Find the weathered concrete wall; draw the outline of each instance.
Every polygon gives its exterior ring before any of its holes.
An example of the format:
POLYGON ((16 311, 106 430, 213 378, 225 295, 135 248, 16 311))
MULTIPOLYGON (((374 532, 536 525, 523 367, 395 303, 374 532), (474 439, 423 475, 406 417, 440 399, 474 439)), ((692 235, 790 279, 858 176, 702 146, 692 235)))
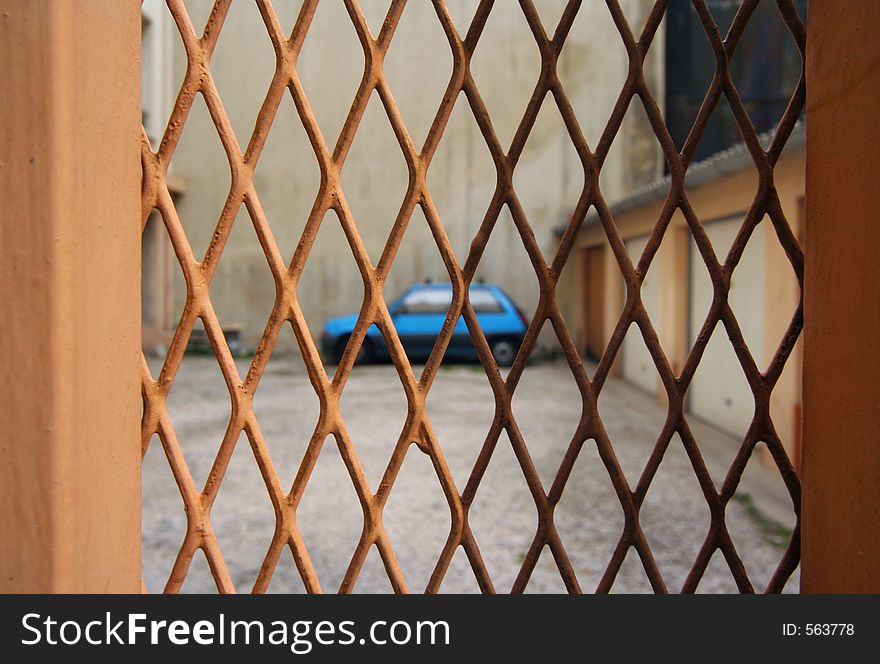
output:
MULTIPOLYGON (((457 104, 428 174, 429 186, 459 260, 463 264, 497 182, 494 165, 463 95, 457 104)), ((343 186, 372 260, 376 262, 404 196, 407 180, 405 162, 377 97, 373 96, 342 172, 343 186)), ((583 3, 559 63, 560 75, 588 141, 594 145, 606 123, 627 73, 627 55, 604 3, 583 3)), ((558 245, 552 229, 569 218, 583 185, 583 171, 554 103, 548 99, 539 115, 514 177, 517 190, 546 257, 550 258, 558 245)), ((453 68, 451 53, 430 2, 408 3, 384 64, 391 88, 416 144, 421 146, 453 68)), ((490 16, 471 67, 503 145, 508 146, 538 77, 541 59, 522 12, 512 3, 499 3, 490 16)), ((290 98, 283 103, 255 172, 256 187, 284 256, 291 257, 318 189, 318 167, 290 98)), ((300 76, 325 138, 332 149, 363 71, 362 50, 342 2, 323 2, 319 7, 299 62, 300 76)), ((250 3, 233 3, 213 57, 212 70, 240 144, 246 145, 274 69, 274 54, 257 8, 250 3)), ((173 172, 186 181, 186 190, 177 207, 198 256, 206 249, 230 184, 228 165, 202 99, 197 99, 172 164, 173 172)), ((240 212, 212 285, 212 298, 222 323, 242 326, 246 345, 255 345, 274 301, 274 284, 247 214, 240 212)), ((358 311, 364 291, 345 239, 332 212, 322 227, 300 282, 299 297, 315 334, 328 316, 358 311)), ((630 110, 602 173, 604 197, 611 201, 657 177, 662 164, 637 100, 630 110)), ((477 276, 503 285, 529 313, 537 306, 538 286, 523 246, 505 209, 486 250, 477 276)), ((421 211, 416 209, 386 285, 386 296, 392 298, 413 281, 448 278, 421 211)), ((646 0, 622 2, 635 32, 640 31, 651 3, 646 0)), ((664 40, 659 32, 647 66, 650 81, 661 81, 664 40)), ((455 0, 447 3, 461 33, 475 9, 471 0, 455 0)), ((537 3, 547 26, 555 25, 565 2, 550 0, 537 3)), ((374 33, 388 3, 361 2, 374 33)), ((196 29, 201 30, 211 2, 188 2, 196 29)), ((275 3, 283 25, 293 27, 297 3, 275 3)), ((181 46, 175 46, 173 85, 182 79, 186 61, 181 46)), ((177 276, 174 307, 179 311, 184 300, 183 279, 177 276)), ((573 263, 560 285, 561 296, 577 276, 573 263)))

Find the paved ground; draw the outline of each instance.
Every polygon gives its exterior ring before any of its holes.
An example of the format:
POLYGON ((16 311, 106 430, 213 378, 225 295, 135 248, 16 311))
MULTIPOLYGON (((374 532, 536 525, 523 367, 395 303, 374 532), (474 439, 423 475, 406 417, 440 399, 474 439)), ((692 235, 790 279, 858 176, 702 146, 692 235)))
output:
MULTIPOLYGON (((681 443, 675 438, 660 468, 642 510, 642 524, 669 589, 679 589, 708 530, 709 512, 681 443)), ((503 435, 470 511, 471 525, 498 591, 510 589, 536 527, 535 508, 508 441, 503 435)), ((558 528, 584 590, 592 590, 603 572, 624 524, 621 509, 593 445, 582 450, 556 514, 558 528)), ((427 456, 412 447, 391 494, 384 520, 411 590, 423 589, 446 539, 450 523, 448 508, 427 456)), ((332 440, 325 445, 299 511, 298 521, 324 590, 337 589, 361 531, 361 511, 340 456, 332 440)), ((251 588, 272 535, 275 516, 246 439, 242 436, 213 509, 212 520, 236 586, 242 592, 251 588)), ((550 483, 580 415, 580 398, 566 365, 555 361, 529 365, 514 398, 513 409, 545 485, 550 483)), ((756 587, 764 587, 782 554, 782 541, 792 524, 791 504, 778 474, 756 457, 751 460, 738 496, 727 509, 728 527, 756 587)), ((492 418, 494 400, 487 381, 479 365, 443 366, 428 399, 429 413, 458 487, 465 483, 492 418)), ((255 408, 274 461, 284 481, 292 481, 318 415, 317 400, 298 357, 273 358, 257 392, 255 408)), ((403 424, 407 402, 393 368, 389 365, 356 367, 343 395, 343 413, 372 487, 377 485, 403 424)), ((203 484, 229 417, 229 397, 214 359, 188 356, 169 398, 170 414, 197 483, 203 484)), ((144 462, 144 570, 148 590, 161 591, 185 531, 185 512, 159 444, 153 444, 144 462)), ((608 381, 600 401, 600 412, 631 485, 635 483, 664 420, 665 410, 651 397, 617 379, 608 381)), ((735 453, 736 441, 699 422, 691 423, 716 482, 721 480, 735 453)), ((555 592, 564 590, 550 553, 545 550, 528 587, 530 592, 555 592)), ((704 592, 736 592, 736 586, 722 557, 716 553, 699 588, 704 592)), ((637 557, 631 551, 613 589, 619 593, 651 590, 637 557)), ((361 592, 385 592, 391 590, 378 555, 372 550, 355 589, 361 592)), ((474 592, 478 587, 460 550, 442 586, 446 592, 474 592)), ((302 592, 302 586, 289 555, 283 556, 269 591, 302 592)), ((214 588, 203 557, 198 552, 183 589, 187 592, 211 592, 214 588)), ((786 590, 798 588, 795 575, 786 590)), ((240 360, 240 372, 246 371, 247 360, 240 360)))

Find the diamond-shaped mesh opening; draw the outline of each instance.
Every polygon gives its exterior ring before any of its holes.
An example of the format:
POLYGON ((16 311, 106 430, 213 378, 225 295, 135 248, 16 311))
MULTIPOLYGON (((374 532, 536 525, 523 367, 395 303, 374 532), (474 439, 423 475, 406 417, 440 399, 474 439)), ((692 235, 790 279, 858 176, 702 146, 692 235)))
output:
POLYGON ((705 573, 698 586, 696 592, 702 594, 710 594, 733 593, 738 591, 737 585, 723 554, 720 550, 716 550, 712 555, 705 573))
MULTIPOLYGON (((417 206, 411 216, 405 232, 400 242, 394 262, 388 274, 384 289, 384 297, 389 306, 393 305, 410 287, 417 283, 439 286, 450 282, 450 276, 421 207, 417 206)), ((441 295, 434 306, 426 306, 418 310, 417 315, 439 315, 441 321, 451 305, 451 287, 445 300, 441 295)), ((425 339, 423 351, 416 355, 410 355, 411 359, 419 357, 424 361, 433 346, 433 339, 425 339)), ((400 323, 396 322, 398 332, 402 334, 400 323)), ((396 316, 395 311, 391 311, 392 316, 396 316)))
POLYGON ((622 380, 614 380, 604 388, 598 401, 598 411, 606 431, 613 442, 618 462, 630 485, 634 487, 642 473, 656 443, 667 414, 663 405, 656 396, 660 378, 639 328, 633 323, 625 336, 621 351, 620 370, 622 380))
MULTIPOLYGON (((583 168, 552 96, 548 96, 542 105, 514 173, 513 183, 526 217, 534 228, 550 228, 565 222, 573 213, 584 184, 583 168)), ((549 234, 536 237, 545 256, 552 256, 558 242, 549 234)))
POLYGON ((320 404, 310 383, 305 365, 295 346, 294 336, 289 326, 285 325, 280 331, 276 343, 275 350, 264 365, 260 364, 258 357, 252 370, 262 369, 259 386, 253 398, 253 409, 274 468, 278 475, 282 487, 286 490, 291 486, 319 418, 320 404), (290 349, 278 351, 279 347, 290 349))
MULTIPOLYGON (((506 151, 511 142, 522 115, 525 111, 540 73, 541 59, 527 20, 518 8, 513 11, 498 6, 491 10, 480 37, 471 65, 472 75, 488 110, 494 130, 502 147, 506 151)), ((458 26, 461 34, 465 33, 464 26, 458 26)))
POLYGON ((469 519, 476 542, 483 555, 483 560, 489 575, 499 592, 509 592, 512 587, 524 562, 537 525, 537 518, 530 491, 515 453, 508 432, 501 432, 481 481, 485 481, 500 489, 491 493, 478 491, 469 512, 469 519))
POLYGON ((274 119, 254 170, 254 181, 253 185, 284 264, 290 263, 305 228, 319 188, 320 174, 305 131, 297 113, 295 105, 289 93, 285 90, 276 109, 274 119))
POLYGON ((546 26, 553 26, 557 25, 563 12, 567 5, 567 0, 536 0, 534 4, 541 22, 546 26))
MULTIPOLYGON (((324 443, 311 470, 297 513, 297 523, 322 588, 329 592, 334 592, 340 587, 361 533, 363 516, 356 494, 351 489, 351 479, 334 437, 328 437, 324 443)), ((289 558, 285 556, 283 562, 289 562, 289 558)))
MULTIPOLYGON (((511 404, 512 413, 528 446, 543 486, 549 489, 561 462, 581 421, 583 399, 576 380, 562 355, 558 340, 555 345, 549 347, 548 356, 527 367, 519 380, 511 404)), ((555 340, 555 335, 549 321, 544 324, 548 337, 555 340)))
POLYGON ((642 562, 635 548, 630 548, 627 552, 624 560, 620 568, 611 591, 612 593, 641 594, 646 594, 654 592, 654 588, 642 562))
POLYGON ((389 582, 388 575, 384 566, 384 562, 376 546, 372 546, 367 552, 366 556, 359 571, 359 576, 355 586, 350 591, 360 594, 369 594, 388 593, 393 591, 393 587, 389 582))
POLYGON ((658 566, 670 591, 676 592, 681 589, 709 531, 711 519, 710 509, 681 439, 676 433, 670 440, 660 463, 653 475, 652 480, 640 512, 640 521, 647 540, 655 554, 658 566), (675 513, 675 519, 667 521, 663 519, 663 513, 675 513))
POLYGON ((756 505, 753 495, 743 492, 736 495, 727 509, 728 530, 750 581, 757 590, 761 591, 769 585, 776 564, 788 545, 792 535, 791 529, 767 514, 756 505), (756 542, 761 545, 755 547, 756 542))
POLYGON ((565 548, 570 554, 572 567, 582 589, 586 592, 595 591, 615 550, 625 525, 624 513, 594 440, 585 440, 573 463, 560 463, 563 477, 567 471, 567 479, 564 490, 555 508, 554 520, 565 548))
POLYGON ((490 152, 481 136, 478 124, 464 94, 459 94, 449 116, 446 127, 432 160, 427 175, 427 183, 433 202, 444 225, 455 254, 461 264, 466 258, 472 241, 478 230, 495 191, 497 180, 496 168, 490 152))
POLYGON ((444 362, 432 382, 426 406, 437 439, 442 441, 444 455, 457 487, 461 490, 467 483, 495 415, 495 397, 483 368, 477 362, 472 361, 444 362))
POLYGON ((185 5, 185 9, 196 35, 200 37, 203 35, 205 27, 212 12, 215 4, 214 0, 188 0, 185 5))
MULTIPOLYGON (((796 94, 803 63, 794 38, 787 28, 782 15, 775 3, 759 2, 743 31, 739 45, 730 62, 731 75, 743 105, 752 123, 759 132, 765 132, 779 124, 792 96, 796 94), (767 53, 768 46, 772 57, 754 57, 759 48, 767 53)), ((795 9, 806 10, 806 0, 794 0, 795 9)))
POLYGON ((347 386, 339 409, 347 421, 348 431, 359 452, 370 487, 375 491, 385 470, 387 463, 404 428, 407 411, 406 397, 399 382, 393 372, 382 371, 381 367, 371 367, 354 375, 347 386), (393 418, 388 418, 387 404, 394 404, 393 418))
MULTIPOLYGON (((467 3, 277 3, 182 3, 169 0, 168 19, 181 87, 159 148, 144 140, 143 219, 158 209, 175 256, 176 297, 185 303, 161 373, 153 362, 143 379, 145 471, 167 462, 176 486, 186 517, 185 530, 148 581, 151 589, 181 590, 336 591, 438 590, 477 586, 483 591, 784 590, 798 564, 797 516, 788 543, 759 562, 742 552, 757 523, 745 496, 754 496, 756 456, 768 457, 797 514, 800 486, 775 422, 791 404, 772 404, 802 327, 800 306, 770 333, 748 329, 748 252, 781 249, 796 281, 784 286, 799 303, 802 253, 774 191, 774 168, 804 106, 801 83, 787 97, 771 143, 735 75, 762 11, 782 17, 783 41, 804 51, 800 3, 745 3, 733 17, 718 17, 724 3, 481 3, 474 9, 467 3), (478 312, 464 297, 454 300, 451 321, 461 312, 478 363, 449 371, 478 371, 489 417, 477 418, 483 434, 456 447, 440 422, 457 414, 431 397, 444 383, 449 326, 415 375, 388 304, 415 251, 460 293, 482 277, 512 292, 528 324, 511 367, 502 364, 478 312), (611 196, 640 187, 665 169, 664 201, 644 230, 658 247, 687 227, 694 271, 709 280, 700 309, 692 316, 690 349, 665 348, 653 290, 666 263, 622 236, 611 196), (599 234, 624 283, 619 308, 608 306, 608 337, 591 377, 583 368, 578 324, 560 300, 582 228, 599 234), (757 178, 743 233, 713 237, 712 216, 686 172, 711 142, 711 123, 725 118, 757 178), (659 99, 661 22, 682 10, 697 20, 695 68, 706 95, 693 99, 668 98, 687 112, 669 127, 659 99), (564 396, 565 435, 544 460, 543 437, 519 401, 531 390, 528 361, 549 346, 557 350, 559 368, 576 386, 564 396), (711 431, 690 413, 705 374, 743 377, 752 412, 722 454, 709 454, 711 431), (297 353, 305 369, 296 385, 321 407, 274 423, 266 401, 277 358, 297 353), (675 475, 683 477, 696 513, 687 527, 707 534, 703 542, 661 544, 656 526, 675 475), (640 413, 598 407, 611 397, 630 398, 618 376, 632 352, 629 334, 644 348, 648 372, 665 400, 647 394, 640 413), (414 490, 426 515, 417 524, 447 535, 412 569, 408 547, 419 534, 394 532, 407 521, 395 514, 414 490), (244 34, 261 75, 233 76, 227 65, 244 34), (239 361, 227 328, 242 324, 254 357, 239 361), (353 370, 363 348, 380 343, 385 363, 353 370), (209 355, 183 359, 195 325, 209 355), (236 484, 246 481, 263 499, 235 505, 236 484), (717 343, 733 356, 729 367, 709 369, 717 343), (327 318, 349 314, 335 340, 325 335, 327 318), (188 192, 172 199, 171 161, 188 192), (213 406, 179 411, 211 389, 213 406), (242 508, 263 510, 260 536, 256 519, 234 517, 242 508), (584 532, 608 538, 584 555, 584 532), (239 290, 262 279, 268 299, 239 290), (603 524, 578 524, 578 514, 606 515, 603 524), (527 174, 557 173, 544 190, 527 174), (436 43, 431 54, 417 36, 430 32, 436 43), (293 451, 280 452, 294 434, 304 436, 293 451), (237 305, 259 322, 237 320, 237 305), (642 421, 643 441, 626 429, 642 421), (239 548, 244 540, 260 540, 256 550, 239 548), (187 418, 205 420, 195 435, 187 418)), ((799 60, 781 54, 773 66, 800 68, 799 60)))
POLYGON ((142 563, 143 579, 148 592, 161 592, 169 576, 177 550, 186 532, 186 515, 181 504, 180 493, 170 469, 159 435, 153 435, 143 459, 142 508, 142 563))
POLYGON ((358 9, 362 14, 367 27, 374 38, 378 38, 379 35, 392 4, 391 0, 376 0, 372 2, 359 3, 358 9))
MULTIPOLYGON (((226 382, 210 349, 188 355, 176 375, 172 389, 167 398, 168 418, 186 465, 186 469, 199 489, 203 487, 211 471, 220 443, 227 429, 231 413, 226 382)), ((202 323, 198 321, 196 331, 205 332, 202 323)))
MULTIPOLYGON (((754 397, 737 358, 726 337, 723 328, 717 326, 706 347, 704 356, 697 371, 694 375, 690 395, 689 407, 694 416, 718 428, 738 441, 743 441, 755 412, 754 397), (726 376, 725 381, 720 385, 715 377, 721 372, 726 376)), ((731 460, 736 448, 731 448, 731 460)))
MULTIPOLYGON (((620 192, 623 196, 634 193, 642 187, 652 184, 661 176, 666 165, 662 153, 658 148, 658 141, 651 128, 650 120, 643 104, 639 97, 632 100, 621 119, 618 131, 608 150, 600 174, 600 187, 603 192, 620 192)), ((638 262, 639 257, 634 257, 634 263, 638 262)))
POLYGON ((341 177, 342 188, 352 214, 361 234, 361 239, 373 264, 378 263, 406 192, 407 184, 407 166, 377 91, 373 92, 360 122, 359 128, 345 162, 341 177), (377 188, 384 194, 377 198, 372 192, 377 188))
MULTIPOLYGON (((304 266, 299 267, 299 276, 296 286, 297 301, 305 323, 315 341, 320 339, 322 322, 335 317, 352 315, 356 316, 363 305, 364 293, 363 280, 354 261, 345 233, 335 212, 331 210, 318 219, 319 226, 307 245, 300 250, 307 255, 304 266), (335 296, 332 300, 321 295, 326 292, 333 292, 335 296)), ((328 347, 318 349, 324 353, 332 375, 332 364, 336 362, 347 343, 351 330, 347 329, 327 343, 328 347)), ((373 341, 372 332, 369 336, 369 344, 373 341)))
MULTIPOLYGON (((225 470, 224 480, 211 508, 211 521, 216 533, 217 540, 229 568, 232 581, 236 589, 241 591, 250 590, 254 585, 260 569, 261 561, 253 555, 255 550, 264 550, 273 539, 275 527, 275 514, 264 480, 259 471, 247 435, 242 433, 239 437, 225 470)), ((291 575, 287 574, 289 584, 291 575)))
POLYGON ((449 535, 451 524, 448 515, 447 501, 436 475, 430 458, 415 446, 411 445, 400 467, 384 511, 383 521, 407 582, 413 591, 420 591, 425 589, 449 535), (436 518, 443 513, 447 518, 436 518))
POLYGON ((224 22, 224 26, 211 57, 212 74, 217 90, 221 97, 233 131, 243 150, 253 130, 268 87, 273 77, 275 61, 272 45, 257 5, 253 3, 231 2, 224 22), (247 62, 247 68, 236 65, 241 61, 247 62))
POLYGON ((393 41, 384 62, 384 70, 392 93, 416 149, 421 149, 447 87, 452 70, 452 61, 447 39, 438 20, 432 3, 407 3, 396 30, 397 39, 393 41), (403 43, 415 38, 419 40, 421 47, 416 53, 406 49, 403 43), (417 88, 420 93, 415 95, 410 92, 417 88))
POLYGON ((196 550, 190 563, 187 575, 179 591, 183 593, 205 594, 217 592, 211 569, 203 550, 196 550))
MULTIPOLYGON (((786 484, 776 463, 764 463, 769 453, 766 443, 758 442, 747 463, 742 478, 728 504, 726 510, 728 531, 752 583, 757 591, 781 592, 783 580, 777 576, 777 564, 790 547, 799 545, 794 530, 797 524, 792 502, 781 497, 786 491, 780 491, 786 484)), ((800 577, 796 570, 791 576, 800 577)))
POLYGON ((440 589, 440 593, 459 594, 476 594, 482 592, 474 573, 474 572, 467 558, 467 555, 463 548, 459 547, 456 550, 447 568, 443 583, 440 589))
POLYGON ((507 293, 518 293, 515 303, 522 312, 526 320, 531 321, 538 304, 540 288, 531 259, 509 209, 506 205, 500 212, 487 242, 482 249, 482 258, 476 272, 476 280, 500 286, 507 293))
MULTIPOLYGON (((561 272, 556 291, 562 320, 574 346, 581 368, 586 378, 591 378, 595 368, 595 358, 591 356, 588 346, 588 319, 591 309, 584 294, 585 286, 590 278, 586 268, 586 250, 579 250, 571 261, 567 262, 561 272)), ((554 353, 564 356, 564 348, 560 345, 553 349, 554 353)), ((601 305, 594 305, 592 309, 593 315, 601 305)))
POLYGON ((304 4, 306 0, 289 0, 272 4, 271 7, 267 6, 277 19, 282 35, 289 37, 292 32, 304 4))
MULTIPOLYGON (((627 60, 626 49, 618 35, 611 15, 606 7, 596 3, 584 3, 577 13, 559 57, 557 73, 575 113, 581 130, 588 144, 595 148, 605 130, 617 102, 617 95, 600 94, 600 90, 619 90, 624 86, 627 76, 627 60)), ((552 33, 555 23, 544 21, 545 30, 552 33)))
MULTIPOLYGON (((203 95, 198 93, 193 100, 186 119, 186 131, 181 134, 171 160, 171 173, 187 173, 185 179, 186 195, 180 198, 175 206, 190 249, 198 261, 205 255, 214 239, 215 228, 228 202, 227 198, 231 184, 230 168, 224 150, 203 95), (193 205, 193 200, 201 201, 200 205, 193 205)), ((238 211, 234 208, 229 216, 234 217, 238 211)), ((183 276, 178 271, 174 276, 183 276)))
MULTIPOLYGON (((218 262, 209 289, 214 310, 231 352, 236 355, 254 352, 264 330, 264 324, 273 308, 275 300, 275 286, 272 274, 268 268, 266 259, 246 208, 242 206, 235 217, 223 251, 226 260, 218 262), (230 297, 230 293, 240 293, 242 297, 230 297)), ((289 352, 292 348, 288 337, 275 344, 281 352, 289 352)))
POLYGON ((529 594, 542 594, 546 593, 563 594, 567 591, 565 584, 561 576, 552 552, 549 547, 545 546, 541 552, 528 583, 523 592, 529 594))
MULTIPOLYGON (((329 150, 333 150, 349 112, 364 71, 364 54, 343 3, 325 3, 317 2, 306 34, 300 33, 296 37, 304 40, 298 57, 296 70, 315 121, 323 135, 323 141, 329 150), (329 61, 335 66, 328 68, 323 64, 329 61), (333 35, 332 39, 325 36, 333 35)), ((375 6, 382 3, 363 3, 375 6)))

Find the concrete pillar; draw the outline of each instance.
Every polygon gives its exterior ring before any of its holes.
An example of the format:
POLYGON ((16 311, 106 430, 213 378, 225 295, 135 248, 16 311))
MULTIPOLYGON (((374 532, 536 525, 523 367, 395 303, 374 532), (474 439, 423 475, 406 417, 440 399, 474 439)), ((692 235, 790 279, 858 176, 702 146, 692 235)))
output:
POLYGON ((0 0, 0 169, 0 377, 4 386, 0 422, 0 533, 0 592, 140 592, 140 396, 139 392, 140 314, 140 3, 134 0, 0 0))
POLYGON ((801 591, 811 593, 880 593, 880 333, 880 177, 877 170, 880 140, 877 112, 880 107, 880 4, 874 0, 812 0, 810 4, 807 69, 808 78, 804 386, 804 415, 801 591))

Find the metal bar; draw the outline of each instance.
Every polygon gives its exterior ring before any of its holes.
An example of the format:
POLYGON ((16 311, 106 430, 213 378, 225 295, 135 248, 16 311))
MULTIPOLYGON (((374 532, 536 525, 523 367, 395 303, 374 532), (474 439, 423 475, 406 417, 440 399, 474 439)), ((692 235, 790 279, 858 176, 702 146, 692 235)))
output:
POLYGON ((0 106, 0 308, 2 312, 0 376, 6 389, 0 417, 4 438, 1 448, 0 519, 0 592, 140 592, 140 495, 139 416, 140 290, 139 194, 141 186, 139 136, 140 3, 111 0, 0 0, 0 88, 8 92, 0 106))
POLYGON ((880 423, 880 272, 876 269, 880 249, 880 184, 876 167, 880 146, 880 131, 876 123, 876 111, 880 104, 880 43, 875 34, 880 22, 880 4, 871 0, 840 3, 829 0, 811 0, 808 44, 806 243, 805 287, 804 412, 802 475, 804 489, 801 591, 809 593, 880 593, 880 423))

